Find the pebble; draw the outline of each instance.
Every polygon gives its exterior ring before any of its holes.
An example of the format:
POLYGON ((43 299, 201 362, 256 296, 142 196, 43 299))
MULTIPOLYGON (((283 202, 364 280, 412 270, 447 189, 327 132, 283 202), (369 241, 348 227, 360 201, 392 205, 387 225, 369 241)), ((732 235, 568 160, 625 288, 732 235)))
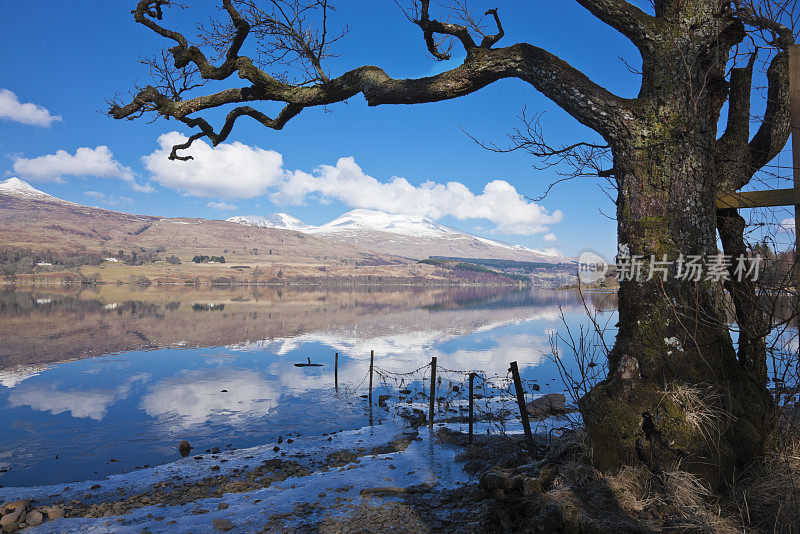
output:
POLYGON ((234 528, 235 525, 229 520, 224 518, 217 518, 212 521, 213 526, 217 529, 223 531, 228 531, 234 528))
POLYGON ((17 501, 10 502, 3 504, 0 508, 0 515, 6 514, 21 508, 22 509, 26 509, 30 504, 30 500, 19 500, 17 501))
POLYGON ((64 517, 65 513, 63 509, 58 507, 51 507, 42 509, 42 510, 50 521, 64 517))
POLYGON ((228 504, 224 502, 220 502, 218 505, 218 510, 222 510, 227 509, 229 505, 228 504))
POLYGON ((4 515, 0 519, 0 526, 5 530, 11 526, 12 524, 16 524, 24 512, 24 508, 20 507, 13 511, 4 515))

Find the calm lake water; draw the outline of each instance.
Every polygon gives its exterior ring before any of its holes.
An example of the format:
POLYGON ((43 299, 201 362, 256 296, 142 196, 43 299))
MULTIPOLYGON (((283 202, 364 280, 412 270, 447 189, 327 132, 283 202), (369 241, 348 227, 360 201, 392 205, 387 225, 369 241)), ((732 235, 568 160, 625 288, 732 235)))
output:
MULTIPOLYGON (((510 361, 518 361, 523 378, 539 385, 542 393, 563 391, 555 364, 548 357, 550 332, 563 329, 561 313, 574 330, 588 322, 584 304, 576 293, 537 290, 517 291, 484 288, 454 289, 384 289, 380 290, 157 288, 134 290, 127 286, 104 286, 94 290, 47 289, 7 291, 0 294, 0 486, 25 486, 99 478, 177 459, 177 442, 187 438, 199 454, 211 447, 242 448, 293 436, 310 436, 363 427, 369 422, 364 398, 370 350, 375 351, 375 365, 384 372, 403 373, 421 368, 435 355, 442 369, 482 371, 505 378, 510 361), (333 355, 339 352, 339 393, 334 391, 333 355), (295 367, 309 359, 319 367, 295 367)), ((586 304, 611 320, 617 303, 613 294, 592 294, 586 304)))

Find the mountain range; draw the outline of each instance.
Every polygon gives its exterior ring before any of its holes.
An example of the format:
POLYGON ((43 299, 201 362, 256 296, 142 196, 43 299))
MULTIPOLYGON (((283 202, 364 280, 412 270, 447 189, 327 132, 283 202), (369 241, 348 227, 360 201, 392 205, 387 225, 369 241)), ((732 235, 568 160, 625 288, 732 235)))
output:
POLYGON ((219 248, 280 248, 301 256, 326 257, 357 261, 375 254, 418 260, 434 256, 447 257, 497 259, 554 264, 569 263, 571 259, 517 245, 511 245, 473 235, 437 223, 426 217, 394 214, 371 210, 355 209, 323 225, 313 226, 285 213, 277 213, 267 216, 236 216, 225 221, 196 218, 165 218, 123 213, 64 201, 38 190, 17 177, 0 182, 0 245, 41 248, 43 244, 56 249, 82 248, 112 250, 134 246, 163 247, 169 249, 212 251, 219 248))
POLYGON ((410 215, 393 214, 374 210, 354 209, 329 222, 319 226, 309 225, 289 214, 277 213, 266 216, 242 216, 230 217, 227 221, 249 226, 292 230, 344 243, 348 245, 379 254, 395 255, 415 259, 425 259, 436 256, 445 257, 498 259, 545 263, 565 263, 567 259, 554 253, 535 250, 519 245, 512 245, 472 235, 457 229, 442 225, 426 217, 410 215))
POLYGON ((196 254, 219 255, 227 250, 277 252, 281 261, 301 265, 312 264, 317 257, 333 264, 342 263, 351 264, 362 261, 372 254, 342 247, 339 243, 291 231, 264 228, 246 227, 230 222, 197 218, 166 218, 125 213, 68 202, 39 191, 22 180, 11 178, 0 183, 0 248, 18 248, 36 251, 72 252, 79 251, 104 252, 157 250, 190 258, 196 254))

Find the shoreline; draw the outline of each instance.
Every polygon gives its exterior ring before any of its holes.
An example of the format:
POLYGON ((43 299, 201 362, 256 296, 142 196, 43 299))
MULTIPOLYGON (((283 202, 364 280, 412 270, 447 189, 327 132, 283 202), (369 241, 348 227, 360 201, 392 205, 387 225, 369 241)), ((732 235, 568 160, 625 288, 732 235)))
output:
POLYGON ((516 448, 515 439, 476 435, 476 447, 465 447, 466 436, 449 429, 449 423, 439 422, 433 430, 417 417, 414 410, 392 404, 385 410, 383 422, 349 431, 277 441, 246 449, 202 452, 169 463, 110 476, 104 479, 41 486, 0 488, 0 501, 25 502, 26 513, 38 519, 36 512, 55 518, 37 526, 36 532, 87 532, 112 528, 114 532, 172 532, 176 529, 208 531, 228 525, 237 532, 279 532, 316 531, 319 527, 382 531, 392 524, 408 532, 428 532, 439 529, 468 531, 477 528, 491 509, 491 497, 479 489, 479 474, 504 453, 516 448), (418 520, 408 525, 409 509, 418 520), (481 445, 496 441, 490 448, 481 445))

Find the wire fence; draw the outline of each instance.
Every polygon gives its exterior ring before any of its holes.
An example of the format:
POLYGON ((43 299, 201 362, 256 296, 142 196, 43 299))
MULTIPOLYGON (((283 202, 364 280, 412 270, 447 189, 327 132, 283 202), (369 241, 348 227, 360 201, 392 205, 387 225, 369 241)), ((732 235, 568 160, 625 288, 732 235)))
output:
MULTIPOLYGON (((452 369, 439 365, 434 360, 410 371, 402 372, 387 369, 373 362, 358 383, 339 388, 345 392, 369 399, 372 394, 363 394, 365 385, 372 382, 378 405, 385 405, 388 399, 400 406, 406 406, 424 413, 428 424, 442 425, 463 431, 466 425, 470 430, 470 436, 479 434, 499 436, 518 442, 520 434, 525 434, 525 427, 531 424, 524 401, 532 400, 534 395, 540 391, 540 385, 534 380, 527 380, 519 377, 520 391, 516 388, 512 370, 510 366, 504 375, 487 373, 480 369, 452 369), (435 365, 435 385, 431 402, 431 376, 435 365), (524 403, 520 407, 520 395, 524 403), (370 371, 374 377, 370 382, 370 371)), ((574 426, 574 420, 563 418, 558 420, 532 421, 531 433, 538 436, 546 435, 551 438, 574 426)), ((534 446, 533 441, 526 435, 526 447, 534 446)))

